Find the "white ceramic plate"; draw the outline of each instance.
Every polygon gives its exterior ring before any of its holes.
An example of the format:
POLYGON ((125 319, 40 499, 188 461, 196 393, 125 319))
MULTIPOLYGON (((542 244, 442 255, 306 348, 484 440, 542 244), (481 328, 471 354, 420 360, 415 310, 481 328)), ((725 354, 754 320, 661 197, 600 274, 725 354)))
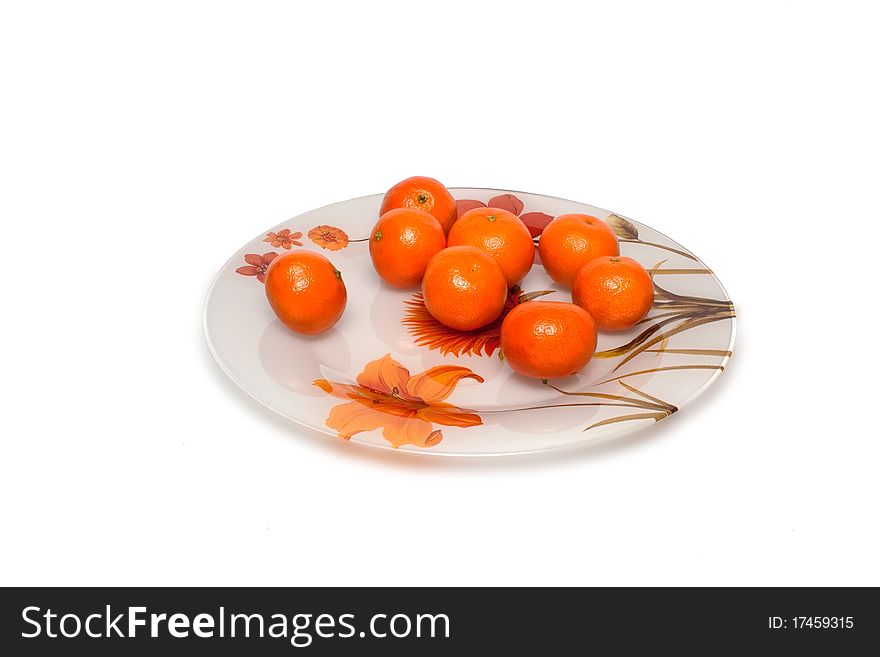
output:
MULTIPOLYGON (((685 406, 719 377, 731 355, 735 334, 735 311, 723 287, 708 267, 681 245, 649 227, 586 204, 536 194, 487 189, 452 188, 461 210, 485 203, 514 211, 536 236, 552 217, 569 212, 587 213, 608 221, 621 238, 621 253, 640 261, 654 276, 657 300, 647 320, 627 333, 599 333, 597 356, 577 376, 543 382, 517 376, 498 355, 497 328, 461 335, 432 322, 415 291, 399 291, 382 284, 371 266, 366 239, 377 218, 382 195, 358 198, 317 209, 280 224, 244 245, 219 271, 209 291, 204 318, 208 347, 224 372, 246 393, 288 419, 337 439, 341 436, 372 446, 448 456, 503 455, 544 451, 611 438, 650 427, 685 406), (309 338, 292 333, 274 317, 265 298, 261 274, 273 255, 299 248, 320 251, 341 271, 348 290, 348 306, 341 320, 326 333, 309 338)), ((521 285, 523 292, 554 290, 545 300, 570 301, 570 292, 554 283, 537 262, 521 285)))

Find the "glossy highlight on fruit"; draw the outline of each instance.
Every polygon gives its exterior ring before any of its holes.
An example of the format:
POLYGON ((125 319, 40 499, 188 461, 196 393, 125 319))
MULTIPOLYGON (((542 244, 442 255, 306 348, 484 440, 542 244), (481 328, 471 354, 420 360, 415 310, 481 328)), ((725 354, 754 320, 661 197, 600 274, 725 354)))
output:
POLYGON ((440 182, 433 178, 422 176, 414 176, 397 183, 386 192, 380 208, 380 216, 391 210, 399 208, 415 208, 423 210, 432 215, 440 223, 445 235, 449 231, 458 216, 454 197, 440 182))
POLYGON ((324 255, 304 250, 296 250, 276 257, 269 266, 265 275, 265 293, 272 309, 280 321, 293 331, 304 334, 314 334, 322 332, 333 326, 343 314, 347 301, 347 291, 340 272, 324 255))
POLYGON ((584 214, 565 214, 557 217, 544 228, 539 241, 539 251, 542 263, 551 278, 562 285, 571 286, 579 270, 595 257, 620 255, 617 237, 609 226, 598 218, 584 214))
POLYGON ((446 238, 437 220, 425 211, 413 208, 401 208, 388 211, 382 215, 372 230, 369 240, 369 252, 375 270, 384 281, 396 288, 411 288, 419 285, 431 258, 446 246, 446 238))
POLYGON ((448 327, 461 331, 475 330, 489 324, 500 316, 507 298, 507 283, 501 268, 493 258, 478 248, 470 246, 453 246, 440 251, 429 262, 422 284, 422 292, 426 309, 438 321, 448 327))
POLYGON ((589 312, 600 330, 611 331, 625 330, 633 326, 647 315, 654 303, 654 288, 652 279, 642 265, 633 259, 622 256, 604 256, 593 260, 583 267, 576 277, 572 291, 572 301, 589 312))
POLYGON ((448 246, 464 245, 477 247, 495 258, 501 268, 510 287, 521 281, 530 270, 535 258, 535 246, 529 230, 517 216, 507 210, 489 207, 477 207, 466 212, 456 221, 448 235, 448 246))
POLYGON ((504 319, 501 329, 501 350, 505 360, 516 372, 524 376, 540 379, 560 378, 576 374, 591 360, 597 345, 596 327, 590 315, 580 307, 570 303, 547 301, 527 301, 515 307, 504 319))

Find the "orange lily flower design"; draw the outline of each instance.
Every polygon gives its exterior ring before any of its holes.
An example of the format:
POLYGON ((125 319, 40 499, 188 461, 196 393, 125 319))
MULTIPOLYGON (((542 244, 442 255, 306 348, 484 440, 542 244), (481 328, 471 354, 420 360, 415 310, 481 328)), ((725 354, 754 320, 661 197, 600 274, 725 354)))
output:
POLYGON ((414 376, 402 365, 387 354, 381 358, 368 363, 357 379, 357 385, 329 381, 325 379, 314 380, 314 384, 330 395, 349 401, 333 407, 326 421, 327 426, 337 431, 339 437, 347 440, 357 433, 383 428, 383 437, 396 448, 407 444, 425 448, 434 446, 442 440, 442 431, 434 429, 434 424, 461 427, 482 425, 480 415, 457 407, 444 401, 453 391, 461 379, 470 378, 482 383, 484 379, 467 368, 454 366, 436 366, 414 376))

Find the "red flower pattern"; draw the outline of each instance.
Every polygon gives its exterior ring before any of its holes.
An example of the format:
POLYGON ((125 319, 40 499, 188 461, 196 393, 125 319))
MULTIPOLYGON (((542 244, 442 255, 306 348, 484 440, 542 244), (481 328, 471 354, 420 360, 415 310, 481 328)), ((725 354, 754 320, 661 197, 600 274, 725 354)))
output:
POLYGON ((509 193, 496 196, 490 199, 488 203, 476 200, 468 199, 457 200, 456 205, 459 217, 469 210, 479 207, 493 207, 506 210, 519 217, 529 230, 533 238, 538 237, 546 226, 554 217, 542 212, 531 212, 523 213, 524 205, 522 201, 514 195, 509 193))
POLYGON ((424 303, 424 298, 421 293, 415 293, 411 299, 404 301, 406 307, 404 318, 401 323, 406 326, 417 345, 439 350, 444 356, 451 354, 457 357, 462 355, 481 356, 491 356, 500 346, 500 330, 504 317, 517 305, 551 293, 552 289, 525 293, 516 287, 510 291, 501 315, 496 320, 484 327, 470 331, 459 331, 450 328, 437 321, 428 311, 424 303))
POLYGON ((262 255, 254 254, 246 254, 244 257, 245 262, 249 264, 236 268, 236 273, 247 276, 255 276, 260 283, 265 283, 265 274, 269 265, 279 254, 275 252, 269 252, 262 255))

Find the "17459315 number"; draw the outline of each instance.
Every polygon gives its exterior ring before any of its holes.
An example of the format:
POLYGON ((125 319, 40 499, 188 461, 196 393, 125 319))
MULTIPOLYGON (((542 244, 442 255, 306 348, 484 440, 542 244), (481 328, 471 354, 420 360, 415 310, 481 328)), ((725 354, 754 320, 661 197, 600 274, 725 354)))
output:
POLYGON ((768 627, 771 629, 852 629, 854 626, 854 618, 850 616, 796 616, 785 618, 778 616, 770 616, 768 619, 768 627))

